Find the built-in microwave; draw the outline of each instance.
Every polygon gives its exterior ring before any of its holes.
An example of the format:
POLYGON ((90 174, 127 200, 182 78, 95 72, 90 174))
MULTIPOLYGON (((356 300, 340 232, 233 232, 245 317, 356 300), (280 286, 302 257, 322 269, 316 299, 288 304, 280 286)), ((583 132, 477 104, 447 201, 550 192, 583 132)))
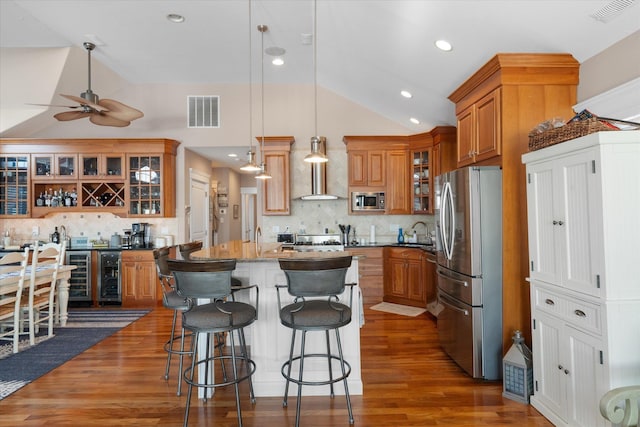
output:
POLYGON ((385 192, 352 192, 352 211, 385 211, 385 192))

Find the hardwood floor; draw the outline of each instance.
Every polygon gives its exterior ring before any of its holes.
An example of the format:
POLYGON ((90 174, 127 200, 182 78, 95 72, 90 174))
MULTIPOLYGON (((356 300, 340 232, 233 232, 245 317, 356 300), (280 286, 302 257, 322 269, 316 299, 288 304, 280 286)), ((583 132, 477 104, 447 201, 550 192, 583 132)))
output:
MULTIPOLYGON (((471 379, 443 353, 438 344, 435 322, 427 313, 414 318, 373 311, 365 308, 366 323, 361 331, 362 363, 364 395, 351 397, 356 426, 476 426, 491 425, 552 426, 532 407, 502 397, 501 382, 484 382, 471 379)), ((162 348, 170 329, 171 312, 161 307, 0 402, 0 426, 182 426, 185 396, 176 397, 176 367, 168 382, 163 379, 166 356, 162 348)), ((289 408, 282 408, 282 398, 258 398, 255 406, 250 403, 245 382, 242 400, 244 426, 274 427, 293 426, 295 417, 295 397, 289 397, 289 408)), ((237 426, 233 388, 216 391, 216 396, 204 403, 193 398, 189 426, 237 426)), ((301 423, 305 426, 349 426, 344 396, 336 396, 333 400, 328 397, 303 397, 301 423)))

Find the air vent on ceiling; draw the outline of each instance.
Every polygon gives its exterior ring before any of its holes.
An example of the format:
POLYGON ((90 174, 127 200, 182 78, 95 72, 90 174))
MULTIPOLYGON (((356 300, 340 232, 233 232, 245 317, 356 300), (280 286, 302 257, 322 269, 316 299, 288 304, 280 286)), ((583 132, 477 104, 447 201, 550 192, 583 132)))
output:
POLYGON ((219 107, 219 96, 188 96, 188 128, 218 128, 220 124, 219 120, 220 116, 219 107))
POLYGON ((637 0, 614 0, 609 3, 600 9, 591 14, 590 16, 595 19, 604 23, 608 23, 609 22, 618 16, 628 7, 633 5, 637 0))

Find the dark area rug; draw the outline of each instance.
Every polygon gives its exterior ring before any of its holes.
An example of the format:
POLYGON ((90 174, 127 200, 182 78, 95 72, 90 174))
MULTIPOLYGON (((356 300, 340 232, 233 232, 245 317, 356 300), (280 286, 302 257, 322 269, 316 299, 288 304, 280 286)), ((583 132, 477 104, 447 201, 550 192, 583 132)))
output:
MULTIPOLYGON (((40 342, 19 352, 0 359, 0 401, 25 385, 54 369, 111 335, 130 323, 145 315, 149 311, 134 311, 114 310, 112 323, 105 311, 96 310, 92 312, 84 311, 79 315, 83 318, 82 327, 73 327, 74 322, 70 322, 68 327, 59 327, 55 329, 53 337, 44 340, 40 336, 40 342), (90 322, 91 314, 95 314, 96 319, 100 319, 91 327, 90 322), (122 321, 125 314, 128 321, 122 321)), ((74 317, 70 311, 70 320, 74 317)))

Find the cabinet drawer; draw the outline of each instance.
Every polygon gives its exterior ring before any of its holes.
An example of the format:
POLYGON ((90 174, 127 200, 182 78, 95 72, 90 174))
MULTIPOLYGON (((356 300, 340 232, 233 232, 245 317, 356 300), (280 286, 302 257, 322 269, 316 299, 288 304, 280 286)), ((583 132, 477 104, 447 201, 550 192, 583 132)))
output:
POLYGON ((567 313, 566 311, 567 318, 572 324, 580 327, 583 329, 601 334, 601 307, 595 304, 591 304, 583 301, 575 300, 568 300, 567 303, 567 313))
POLYGON ((542 288, 536 286, 534 296, 534 303, 536 309, 549 313, 559 317, 564 317, 563 315, 566 310, 566 298, 542 288))
POLYGON ((534 299, 535 309, 549 313, 565 320, 574 326, 584 330, 600 334, 602 329, 601 320, 601 309, 600 305, 591 303, 574 298, 568 295, 557 293, 551 290, 536 286, 534 293, 534 299))

